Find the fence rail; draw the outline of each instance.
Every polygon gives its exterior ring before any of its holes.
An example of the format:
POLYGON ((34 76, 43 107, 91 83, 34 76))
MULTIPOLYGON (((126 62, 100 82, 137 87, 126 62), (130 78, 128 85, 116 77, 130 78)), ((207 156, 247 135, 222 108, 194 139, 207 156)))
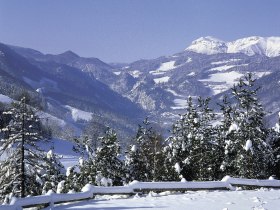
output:
POLYGON ((272 179, 265 180, 249 179, 233 178, 226 176, 220 181, 193 182, 141 182, 135 181, 126 186, 107 187, 103 187, 95 186, 88 184, 82 189, 82 192, 76 193, 61 194, 51 193, 45 195, 14 199, 11 201, 10 205, 1 205, 0 210, 19 210, 23 208, 41 205, 47 205, 52 207, 56 204, 65 202, 69 202, 88 199, 92 199, 95 195, 102 194, 135 194, 140 192, 155 191, 176 191, 199 190, 235 190, 235 186, 246 186, 263 187, 280 188, 280 180, 276 180, 272 179))

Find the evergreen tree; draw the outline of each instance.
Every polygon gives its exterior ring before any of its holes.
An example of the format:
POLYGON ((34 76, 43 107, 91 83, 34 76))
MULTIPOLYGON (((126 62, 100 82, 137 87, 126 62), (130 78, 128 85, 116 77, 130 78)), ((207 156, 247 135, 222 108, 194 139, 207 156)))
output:
POLYGON ((213 180, 216 169, 215 166, 216 165, 215 158, 215 147, 216 143, 215 140, 216 134, 215 130, 212 125, 215 116, 212 111, 209 107, 210 98, 204 99, 198 97, 198 105, 194 105, 191 97, 189 97, 187 102, 188 106, 185 114, 181 115, 179 120, 173 125, 173 136, 170 137, 169 140, 172 153, 171 155, 175 169, 182 177, 188 180, 213 180))
POLYGON ((191 157, 192 155, 192 161, 196 164, 199 169, 197 173, 198 175, 197 180, 215 180, 217 173, 217 160, 219 159, 219 155, 218 151, 220 142, 217 141, 217 129, 213 125, 216 116, 213 112, 213 110, 209 108, 210 98, 202 99, 200 96, 198 99, 198 104, 197 109, 199 114, 198 127, 198 134, 196 137, 195 147, 192 152, 191 157))
POLYGON ((255 80, 253 79, 251 74, 247 74, 244 79, 240 79, 239 83, 232 88, 232 92, 236 102, 235 107, 232 113, 232 122, 227 133, 226 138, 225 152, 227 161, 224 165, 229 173, 234 176, 250 178, 266 178, 270 173, 268 165, 269 166, 273 160, 273 157, 269 145, 267 144, 268 132, 263 123, 263 119, 265 115, 263 107, 259 102, 257 96, 257 91, 260 89, 254 87, 255 80))
POLYGON ((150 123, 147 118, 143 121, 143 125, 139 125, 137 133, 131 145, 129 145, 126 157, 125 163, 127 171, 127 175, 128 181, 138 180, 139 181, 159 181, 164 179, 165 175, 164 167, 163 149, 164 145, 163 138, 152 128, 150 123))
POLYGON ((123 162, 120 158, 120 146, 118 141, 116 132, 110 128, 107 128, 107 129, 104 136, 100 138, 100 146, 98 147, 96 151, 96 155, 94 159, 94 164, 96 168, 97 173, 101 173, 103 177, 108 178, 106 179, 111 179, 113 183, 113 185, 122 185, 124 180, 124 169, 123 162))
POLYGON ((42 193, 42 186, 44 185, 43 178, 46 166, 48 166, 52 164, 47 157, 46 153, 39 148, 38 144, 44 139, 41 133, 41 123, 32 110, 25 102, 25 98, 22 98, 20 102, 14 103, 11 109, 3 113, 3 114, 8 116, 9 121, 6 127, 1 129, 1 140, 0 155, 3 159, 0 163, 0 193, 2 198, 6 195, 10 194, 13 196, 17 196, 24 197, 28 195, 37 195, 42 193))
POLYGON ((217 164, 218 170, 215 176, 219 181, 222 177, 223 177, 231 172, 233 167, 231 164, 231 156, 228 155, 228 144, 229 140, 227 134, 228 136, 228 131, 233 122, 232 118, 233 108, 228 100, 228 96, 226 94, 223 99, 223 103, 222 104, 218 104, 220 107, 221 112, 222 110, 222 117, 221 122, 222 123, 217 126, 218 131, 217 132, 217 148, 216 152, 217 154, 217 158, 216 162, 217 164), (224 166, 226 165, 227 167, 224 166))
POLYGON ((269 168, 271 169, 268 171, 272 171, 272 175, 273 175, 279 179, 280 179, 280 111, 278 117, 278 121, 276 124, 273 128, 269 130, 269 145, 270 145, 272 150, 273 156, 274 161, 271 164, 269 168))
MULTIPOLYGON (((170 181, 179 180, 180 177, 179 176, 180 174, 176 172, 174 165, 174 158, 172 155, 172 144, 168 144, 170 145, 165 145, 162 152, 163 159, 162 157, 163 162, 162 164, 164 172, 163 170, 164 177, 163 175, 163 181, 170 181)), ((165 141, 169 142, 170 140, 170 138, 169 138, 165 141)))
POLYGON ((64 167, 60 161, 59 158, 56 154, 54 154, 52 149, 47 152, 47 157, 49 164, 46 164, 45 171, 44 175, 42 177, 44 185, 43 184, 42 194, 44 194, 51 190, 56 193, 56 189, 59 182, 65 179, 65 172, 66 172, 64 167))
POLYGON ((76 144, 73 148, 73 150, 81 155, 79 159, 79 163, 78 167, 80 172, 76 175, 78 176, 77 180, 80 184, 79 185, 83 187, 85 185, 89 183, 90 184, 94 184, 95 182, 95 178, 96 174, 97 174, 94 160, 95 156, 95 152, 96 148, 95 149, 96 143, 96 139, 95 141, 90 138, 86 135, 79 138, 75 138, 74 140, 76 144))

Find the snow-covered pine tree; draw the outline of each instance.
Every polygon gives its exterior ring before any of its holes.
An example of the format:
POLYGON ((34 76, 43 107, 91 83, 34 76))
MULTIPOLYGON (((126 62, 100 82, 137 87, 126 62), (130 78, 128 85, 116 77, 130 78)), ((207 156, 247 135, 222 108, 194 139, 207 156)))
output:
POLYGON ((81 184, 78 184, 83 187, 85 185, 89 183, 89 184, 93 184, 95 183, 95 179, 96 173, 97 175, 96 168, 94 162, 96 146, 96 141, 98 140, 94 140, 90 138, 86 135, 83 136, 79 138, 74 138, 75 144, 73 148, 73 150, 81 155, 79 159, 79 165, 78 165, 80 172, 79 172, 77 181, 81 184))
POLYGON ((236 102, 234 111, 232 114, 232 123, 229 128, 225 141, 226 141, 225 150, 228 162, 225 167, 229 166, 231 170, 229 175, 250 178, 266 178, 269 176, 270 172, 268 167, 273 160, 272 152, 267 142, 268 133, 263 123, 263 119, 265 115, 265 112, 257 97, 257 92, 259 89, 254 86, 255 79, 252 78, 252 74, 250 73, 240 80, 239 83, 232 88, 232 93, 236 102))
POLYGON ((123 162, 120 158, 120 147, 116 132, 112 129, 111 128, 107 128, 107 129, 104 136, 100 138, 100 146, 97 148, 96 153, 94 160, 94 164, 96 168, 96 171, 101 173, 103 177, 107 179, 111 179, 113 183, 113 185, 122 185, 124 180, 124 166, 123 162))
POLYGON ((230 127, 233 123, 233 118, 232 120, 234 110, 231 104, 228 99, 228 95, 225 95, 222 102, 222 103, 217 104, 220 106, 220 110, 222 111, 222 115, 221 124, 217 125, 218 132, 217 133, 217 138, 218 146, 216 151, 218 159, 217 160, 217 165, 219 168, 215 176, 216 178, 220 179, 226 175, 228 174, 232 174, 233 168, 232 162, 231 159, 232 158, 228 153, 228 145, 230 144, 231 140, 229 139, 228 132, 230 127))
POLYGON ((191 150, 193 146, 194 137, 197 133, 198 119, 198 113, 193 102, 192 97, 188 97, 187 104, 186 113, 181 115, 179 120, 173 125, 172 136, 168 139, 171 155, 173 166, 178 174, 187 180, 191 180, 195 179, 195 175, 193 172, 193 167, 190 162, 191 150))
POLYGON ((41 125, 40 121, 29 106, 25 102, 25 98, 22 98, 20 102, 14 103, 11 109, 3 113, 8 116, 9 121, 6 127, 1 129, 0 155, 2 159, 0 162, 0 193, 2 198, 7 195, 24 197, 28 195, 37 195, 42 193, 42 186, 44 185, 42 177, 45 173, 46 166, 51 164, 47 157, 46 153, 39 148, 38 143, 44 139, 41 134, 41 125))
POLYGON ((275 125, 274 127, 269 130, 269 144, 271 147, 273 155, 274 160, 270 166, 270 170, 268 171, 272 171, 272 175, 273 175, 279 179, 280 179, 280 111, 278 114, 278 121, 275 125))
POLYGON ((170 138, 168 138, 167 137, 166 142, 170 144, 164 146, 162 154, 163 156, 163 164, 162 164, 164 172, 163 173, 164 175, 162 180, 165 181, 170 181, 179 180, 180 176, 179 178, 180 174, 176 171, 176 169, 174 166, 174 159, 172 155, 172 147, 170 143, 170 138))
POLYGON ((198 101, 197 110, 199 114, 198 125, 198 133, 195 138, 193 151, 191 155, 193 163, 197 166, 198 171, 197 172, 197 180, 205 181, 210 180, 215 180, 218 166, 217 165, 217 161, 219 158, 217 151, 219 147, 219 142, 217 142, 217 129, 212 125, 215 119, 215 115, 212 109, 210 109, 209 104, 211 99, 209 98, 203 99, 199 96, 198 101))
POLYGON ((56 192, 57 186, 59 182, 65 179, 65 174, 66 172, 64 167, 60 161, 58 156, 54 153, 52 149, 47 152, 48 165, 47 163, 45 166, 45 172, 42 178, 44 185, 43 184, 42 194, 44 194, 51 190, 54 192, 56 192))
POLYGON ((180 116, 180 118, 173 126, 172 136, 169 138, 171 155, 175 169, 182 177, 188 180, 210 180, 214 179, 215 165, 216 165, 215 160, 214 150, 215 142, 215 137, 216 133, 212 125, 212 120, 213 122, 215 116, 212 111, 209 107, 210 98, 205 99, 199 98, 197 106, 193 104, 192 97, 189 97, 187 101, 187 106, 186 113, 180 116))
POLYGON ((134 139, 131 145, 129 145, 128 150, 126 155, 125 164, 127 173, 127 177, 128 181, 138 180, 139 181, 160 181, 165 179, 164 160, 163 154, 163 150, 164 144, 163 139, 152 127, 147 117, 143 122, 143 125, 139 125, 138 130, 134 139))

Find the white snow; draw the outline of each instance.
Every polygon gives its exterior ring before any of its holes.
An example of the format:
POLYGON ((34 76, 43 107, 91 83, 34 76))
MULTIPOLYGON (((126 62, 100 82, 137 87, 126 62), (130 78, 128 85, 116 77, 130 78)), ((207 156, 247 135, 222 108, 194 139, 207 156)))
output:
POLYGON ((112 179, 108 178, 102 177, 101 182, 101 186, 106 186, 104 187, 112 186, 112 179))
POLYGON ((156 70, 163 71, 168 71, 174 68, 175 66, 175 61, 170 61, 168 62, 162 63, 161 66, 156 70))
POLYGON ((153 71, 148 72, 153 75, 157 75, 164 74, 164 73, 173 69, 177 67, 175 67, 175 62, 177 61, 167 61, 169 62, 161 63, 161 64, 159 68, 153 71))
MULTIPOLYGON (((50 207, 44 209, 125 209, 129 208, 134 209, 186 209, 187 206, 190 209, 207 209, 211 210, 218 209, 267 209, 274 210, 278 209, 280 202, 280 190, 268 189, 262 189, 247 191, 241 191, 240 187, 236 188, 231 185, 238 185, 276 187, 280 187, 280 181, 272 179, 263 180, 247 179, 233 178, 226 176, 220 181, 198 182, 190 182, 183 180, 180 182, 142 182, 134 181, 128 185, 117 187, 104 187, 92 186, 88 184, 79 193, 63 194, 48 193, 45 195, 12 200, 11 205, 1 205, 0 209, 18 209, 23 206, 46 203, 50 203, 50 207), (150 190, 163 189, 170 190, 175 189, 186 189, 186 193, 165 191, 160 193, 151 192, 147 195, 136 195, 130 198, 126 195, 102 196, 96 196, 95 199, 72 203, 67 203, 69 201, 91 198, 93 194, 113 194, 134 193, 141 189, 150 190), (209 189, 219 189, 226 188, 232 191, 209 191, 209 189), (62 201, 66 203, 54 206, 53 204, 62 201), (187 189, 200 189, 200 191, 194 192, 187 189)), ((62 182, 59 185, 60 189, 64 183, 62 182)))
POLYGON ((174 166, 176 172, 179 173, 181 172, 181 169, 179 163, 176 163, 174 166))
POLYGON ((244 75, 240 73, 235 71, 230 71, 232 72, 227 72, 211 74, 209 79, 204 79, 198 81, 207 82, 223 82, 228 84, 232 86, 232 85, 238 81, 236 80, 240 78, 244 75))
POLYGON ((212 61, 211 65, 217 65, 224 64, 232 62, 235 62, 240 60, 242 59, 230 59, 228 60, 224 60, 213 62, 212 61))
POLYGON ((65 121, 50 114, 42 111, 38 111, 36 114, 39 116, 43 123, 46 123, 48 120, 48 123, 52 123, 53 122, 57 123, 60 127, 62 127, 66 125, 66 122, 65 121))
POLYGON ((208 37, 202 37, 198 39, 193 41, 190 46, 185 49, 186 51, 190 51, 198 53, 207 54, 211 54, 224 53, 227 51, 227 47, 225 42, 221 40, 214 38, 210 36, 206 36, 208 37))
POLYGON ((163 210, 161 209, 170 210, 181 210, 185 209, 198 210, 232 210, 245 210, 254 209, 263 210, 267 209, 271 210, 275 210, 279 209, 280 199, 280 190, 263 190, 241 191, 228 192, 220 191, 215 191, 211 192, 207 191, 197 191, 199 192, 190 191, 183 193, 166 192, 158 193, 151 193, 148 195, 138 196, 140 195, 125 199, 124 196, 98 196, 97 199, 61 205, 51 208, 54 210, 59 210, 82 209, 86 210, 99 209, 106 209, 117 210, 126 209, 141 210, 146 209, 163 210))
POLYGON ((190 51, 205 54, 229 53, 243 53, 250 56, 258 54, 263 55, 270 57, 275 57, 280 55, 280 37, 265 37, 253 36, 240 39, 230 42, 225 42, 221 40, 209 36, 207 37, 202 37, 192 42, 190 46, 185 49, 186 51, 190 51))
POLYGON ((265 71, 263 72, 254 72, 254 76, 258 78, 260 78, 264 76, 268 76, 267 75, 271 74, 271 72, 265 71))
POLYGON ((166 89, 166 91, 171 93, 175 96, 183 97, 183 96, 178 94, 178 93, 171 89, 166 89))
POLYGON ((186 62, 187 63, 188 63, 192 62, 192 58, 190 57, 189 56, 186 62))
POLYGON ((224 71, 229 69, 235 67, 235 65, 223 65, 225 66, 220 66, 209 69, 209 71, 224 71))
POLYGON ((194 72, 190 72, 192 73, 187 74, 187 76, 193 76, 197 73, 194 72))
POLYGON ((176 98, 178 99, 174 99, 174 102, 175 106, 173 106, 170 108, 174 110, 179 109, 183 109, 187 108, 187 99, 186 99, 176 98))
POLYGON ((129 74, 135 78, 137 78, 143 73, 138 70, 132 70, 134 71, 129 71, 129 74))
MULTIPOLYGON (((59 139, 55 139, 57 138, 50 140, 49 144, 43 144, 39 146, 46 151, 48 151, 52 150, 52 152, 51 153, 56 154, 57 154, 61 162, 64 166, 66 168, 71 167, 78 164, 79 158, 79 154, 78 154, 75 152, 73 150, 74 143, 70 141, 59 139)), ((48 155, 52 155, 50 153, 48 155)))
POLYGON ((214 95, 218 94, 227 90, 231 88, 232 86, 225 84, 212 84, 214 85, 208 84, 208 87, 212 89, 214 95))
POLYGON ((117 71, 113 72, 115 75, 120 75, 121 73, 121 71, 117 71))
POLYGON ((94 113, 84 111, 70 106, 68 105, 64 106, 69 110, 71 111, 72 118, 74 121, 78 121, 79 119, 83 120, 88 121, 92 119, 92 114, 94 113))
POLYGON ((232 68, 237 67, 247 66, 249 64, 243 64, 239 65, 226 65, 215 67, 208 70, 210 71, 225 71, 232 68))
POLYGON ((133 145, 131 148, 132 153, 133 152, 136 152, 137 148, 136 145, 133 145))
POLYGON ((245 145, 244 149, 247 151, 252 148, 252 141, 251 140, 247 140, 245 145))
POLYGON ((280 133, 280 128, 279 123, 276 123, 275 127, 274 128, 275 132, 276 132, 280 133))
POLYGON ((81 157, 79 157, 79 166, 83 166, 84 164, 84 159, 81 157))
POLYGON ((47 159, 51 159, 53 156, 53 150, 49 150, 47 153, 47 159))
POLYGON ((209 78, 198 80, 209 86, 213 91, 214 95, 220 93, 229 89, 236 83, 239 81, 237 80, 243 76, 244 75, 240 73, 235 71, 231 71, 229 72, 222 72, 211 74, 209 78))
POLYGON ((156 84, 163 83, 165 83, 169 81, 170 77, 168 76, 164 76, 166 77, 162 77, 153 79, 156 84))
POLYGON ((231 133, 233 131, 238 131, 239 129, 239 127, 235 122, 231 124, 229 128, 228 133, 231 133))
POLYGON ((71 173, 72 167, 68 167, 66 171, 66 176, 68 177, 71 173))
POLYGON ((280 55, 280 37, 265 37, 251 36, 253 37, 248 37, 244 38, 228 43, 228 53, 235 53, 240 52, 251 56, 256 54, 265 55, 269 57, 275 57, 280 55))
POLYGON ((5 103, 10 103, 14 101, 14 100, 7 96, 2 94, 0 94, 0 102, 5 103))

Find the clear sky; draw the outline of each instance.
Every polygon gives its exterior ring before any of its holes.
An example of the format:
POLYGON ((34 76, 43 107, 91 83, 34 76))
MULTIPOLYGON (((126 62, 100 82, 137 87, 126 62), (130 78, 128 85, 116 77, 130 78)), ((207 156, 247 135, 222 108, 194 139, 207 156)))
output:
POLYGON ((184 50, 194 39, 209 35, 226 41, 230 41, 240 38, 253 35, 266 36, 280 36, 280 0, 0 0, 0 42, 36 49, 44 53, 59 54, 69 49, 84 57, 96 57, 106 62, 129 62, 144 58, 154 58, 164 55, 169 55, 184 50))

